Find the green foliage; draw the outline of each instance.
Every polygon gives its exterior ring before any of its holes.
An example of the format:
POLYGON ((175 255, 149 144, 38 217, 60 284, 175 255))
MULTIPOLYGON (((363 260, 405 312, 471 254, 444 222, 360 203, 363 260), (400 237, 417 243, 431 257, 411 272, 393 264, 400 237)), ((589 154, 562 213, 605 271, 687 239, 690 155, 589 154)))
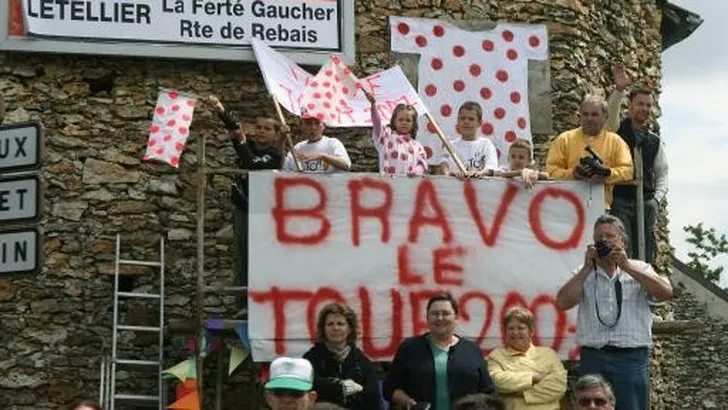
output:
POLYGON ((705 228, 701 222, 696 225, 689 225, 682 228, 688 235, 687 242, 691 244, 694 249, 689 252, 688 256, 691 260, 686 264, 711 282, 718 283, 724 268, 723 266, 713 268, 709 266, 713 259, 721 255, 728 255, 728 240, 725 234, 718 235, 715 228, 705 228))

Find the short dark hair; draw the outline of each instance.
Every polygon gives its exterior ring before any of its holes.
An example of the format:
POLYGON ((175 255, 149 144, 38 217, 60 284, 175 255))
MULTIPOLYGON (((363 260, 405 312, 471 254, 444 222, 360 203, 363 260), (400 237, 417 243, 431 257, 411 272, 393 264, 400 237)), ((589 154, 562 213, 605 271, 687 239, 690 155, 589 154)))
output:
POLYGON ((358 323, 356 313, 348 306, 338 303, 331 303, 324 306, 322 310, 319 313, 317 323, 317 338, 319 342, 325 342, 326 338, 325 333, 326 319, 328 315, 333 314, 340 315, 344 317, 350 329, 350 333, 347 337, 347 344, 355 344, 357 339, 357 333, 358 323))
POLYGON ((463 110, 470 110, 475 111, 478 121, 482 121, 483 111, 481 106, 479 103, 472 101, 466 101, 459 107, 458 112, 458 116, 460 115, 463 110))
POLYGON ((638 95, 647 95, 652 97, 653 93, 654 92, 650 89, 645 87, 638 87, 631 90, 628 96, 628 100, 631 101, 638 95))
POLYGON ((83 407, 88 407, 94 410, 103 410, 103 409, 99 403, 95 401, 91 400, 84 400, 74 405, 69 409, 71 410, 75 410, 79 409, 83 407))
POLYGON ((448 292, 443 292, 434 295, 428 300, 427 307, 427 311, 429 312, 430 307, 436 302, 442 301, 446 301, 450 303, 456 316, 458 315, 458 303, 456 299, 448 292))
POLYGON ((498 398, 482 393, 475 394, 471 394, 458 399, 453 405, 453 410, 504 410, 505 408, 502 402, 498 398))

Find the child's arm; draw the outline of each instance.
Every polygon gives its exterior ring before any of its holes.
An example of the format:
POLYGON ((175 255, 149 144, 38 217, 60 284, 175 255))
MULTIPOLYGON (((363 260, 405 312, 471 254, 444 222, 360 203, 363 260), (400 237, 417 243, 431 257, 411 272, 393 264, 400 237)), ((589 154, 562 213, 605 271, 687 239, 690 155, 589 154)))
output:
POLYGON ((364 90, 364 93, 370 103, 370 111, 372 122, 372 138, 374 145, 378 152, 382 152, 385 145, 391 138, 391 134, 387 127, 383 127, 378 111, 376 109, 376 100, 372 94, 364 90))

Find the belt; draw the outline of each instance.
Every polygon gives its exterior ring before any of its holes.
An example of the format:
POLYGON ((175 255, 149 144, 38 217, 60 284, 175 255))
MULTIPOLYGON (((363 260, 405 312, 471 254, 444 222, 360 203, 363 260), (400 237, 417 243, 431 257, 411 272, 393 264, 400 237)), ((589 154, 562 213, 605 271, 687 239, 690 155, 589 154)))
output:
POLYGON ((648 347, 619 347, 610 345, 606 345, 600 348, 584 346, 583 345, 582 349, 587 350, 599 351, 611 353, 632 353, 640 351, 648 350, 648 347))

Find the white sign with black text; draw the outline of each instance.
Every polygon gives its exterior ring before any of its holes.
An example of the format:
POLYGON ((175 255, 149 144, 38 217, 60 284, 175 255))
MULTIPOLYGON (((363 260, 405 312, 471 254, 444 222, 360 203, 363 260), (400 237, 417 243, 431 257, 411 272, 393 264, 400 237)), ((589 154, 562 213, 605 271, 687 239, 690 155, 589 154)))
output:
POLYGON ((0 232, 0 275, 5 274, 16 274, 33 273, 37 271, 39 263, 40 236, 36 229, 26 229, 8 232, 0 232))
POLYGON ((25 168, 34 168, 39 164, 40 150, 40 126, 36 123, 26 123, 0 126, 0 171, 8 171, 25 168))
POLYGON ((33 175, 14 178, 0 179, 0 222, 6 223, 13 222, 13 223, 36 220, 38 215, 39 189, 37 177, 33 175))
POLYGON ((338 51, 342 50, 342 0, 117 0, 97 0, 93 1, 71 0, 23 0, 24 16, 28 32, 34 35, 55 37, 124 40, 148 42, 233 45, 248 46, 252 39, 258 39, 271 46, 289 48, 338 51))

